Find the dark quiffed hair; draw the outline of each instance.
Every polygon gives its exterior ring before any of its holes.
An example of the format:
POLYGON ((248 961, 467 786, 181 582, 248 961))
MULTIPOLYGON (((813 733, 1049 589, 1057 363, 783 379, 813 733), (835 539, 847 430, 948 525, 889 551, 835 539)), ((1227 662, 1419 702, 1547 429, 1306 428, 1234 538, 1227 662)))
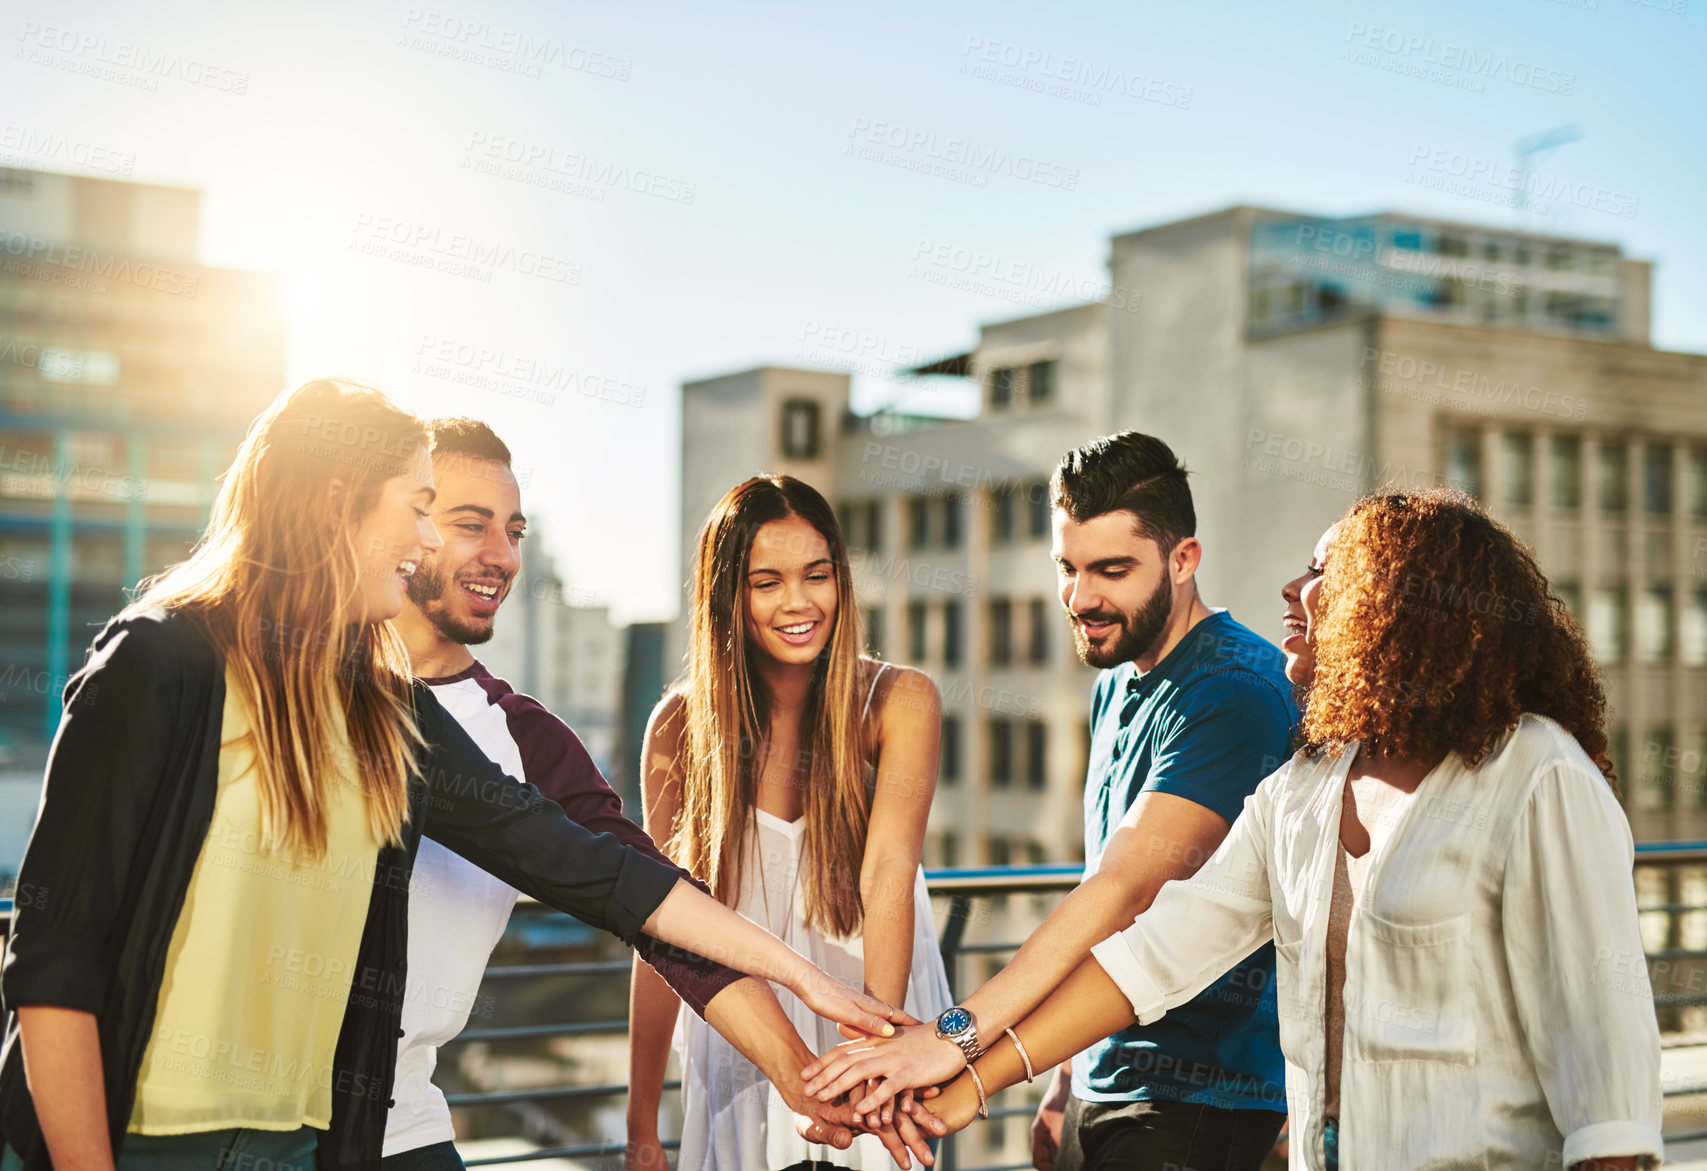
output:
POLYGON ((1139 535, 1156 541, 1165 555, 1185 538, 1195 536, 1196 519, 1186 469, 1163 440, 1129 430, 1097 439, 1063 455, 1051 478, 1051 506, 1063 509, 1077 523, 1124 509, 1135 514, 1139 535))
POLYGON ((1326 561, 1317 624, 1316 667, 1300 729, 1308 750, 1336 752, 1352 740, 1421 762, 1456 752, 1472 768, 1486 758, 1526 712, 1546 716, 1570 733, 1617 789, 1606 747, 1604 690, 1582 632, 1528 549, 1476 501, 1456 491, 1434 489, 1377 493, 1356 503, 1341 522, 1326 561))
POLYGON ((512 456, 508 447, 485 422, 466 417, 446 417, 429 421, 427 425, 431 440, 430 455, 460 455, 494 462, 506 467, 511 466, 512 456))

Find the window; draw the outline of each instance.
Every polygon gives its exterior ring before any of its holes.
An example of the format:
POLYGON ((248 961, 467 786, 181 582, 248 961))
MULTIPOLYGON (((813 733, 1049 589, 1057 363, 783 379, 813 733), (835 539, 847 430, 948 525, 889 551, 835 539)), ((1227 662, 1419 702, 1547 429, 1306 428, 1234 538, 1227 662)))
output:
POLYGON ((1051 510, 1049 485, 1045 482, 1036 482, 1027 487, 1027 496, 1029 516, 1029 535, 1034 538, 1049 538, 1051 534, 1051 510))
POLYGON ((1442 234, 1437 241, 1437 251, 1441 256, 1462 257, 1467 256, 1469 251, 1467 241, 1462 237, 1454 235, 1442 234))
POLYGON ((1445 449, 1445 478, 1448 485, 1480 498, 1481 494, 1481 454, 1480 433, 1471 429, 1456 428, 1447 433, 1445 449))
POLYGON ((1563 244, 1553 244, 1547 251, 1545 259, 1546 268, 1563 272, 1571 267, 1572 251, 1569 245, 1563 244))
POLYGON ((945 785, 953 785, 958 783, 961 777, 961 722, 958 716, 944 714, 941 723, 941 738, 939 760, 939 777, 945 785))
POLYGON ((1615 440, 1604 440, 1597 447, 1598 500, 1600 508, 1605 511, 1622 511, 1628 508, 1628 484, 1627 480, 1628 458, 1627 449, 1623 443, 1615 440))
POLYGON ((943 662, 946 667, 957 668, 962 665, 962 607, 959 601, 946 601, 943 610, 943 662))
POLYGON ((1684 735, 1677 756, 1677 778, 1680 803, 1687 798, 1697 809, 1707 803, 1707 792, 1704 788, 1704 773, 1707 769, 1707 728, 1699 727, 1684 735))
POLYGON ((1013 724, 1005 719, 996 718, 988 721, 987 726, 988 736, 989 776, 992 787, 1005 789, 1011 787, 1013 777, 1012 766, 1012 740, 1013 724))
POLYGON ((1047 725, 1041 721, 1031 720, 1026 722, 1026 785, 1030 790, 1041 791, 1046 787, 1047 767, 1047 725))
POLYGON ((1029 601, 1029 631, 1028 660, 1031 664, 1038 665, 1046 664, 1049 656, 1049 617, 1047 600, 1040 598, 1034 598, 1029 601))
POLYGON ((1643 460, 1642 469, 1644 510, 1650 515, 1669 516, 1673 507, 1672 474, 1673 461, 1671 445, 1661 443, 1648 443, 1643 448, 1643 460))
POLYGON ((930 508, 931 502, 928 498, 915 496, 908 499, 908 548, 913 549, 923 548, 928 544, 930 537, 930 508))
POLYGON ((1654 663, 1669 661, 1673 652, 1672 630, 1673 595, 1670 585, 1652 585, 1638 596, 1635 618, 1636 656, 1639 662, 1654 663))
POLYGON ((865 624, 867 653, 878 658, 883 657, 884 634, 884 613, 881 607, 868 607, 865 613, 865 624))
POLYGON ((1650 730, 1643 744, 1634 804, 1642 810, 1662 810, 1670 808, 1675 787, 1674 765, 1676 760, 1674 731, 1669 727, 1663 726, 1650 730))
POLYGON ((1628 789, 1631 773, 1629 769, 1629 732, 1627 727, 1620 726, 1610 730, 1608 734, 1608 755, 1611 759, 1615 775, 1623 782, 1622 788, 1628 789))
POLYGON ((1012 491, 996 491, 991 494, 991 525, 990 536, 992 545, 1007 544, 1013 540, 1014 535, 1016 503, 1012 491))
POLYGON ((1055 394, 1056 364, 1054 361, 1045 361, 1031 364, 1028 369, 1028 398, 1034 404, 1040 404, 1052 401, 1055 394))
POLYGON ((1581 439, 1574 436, 1554 436, 1551 445, 1552 463, 1551 475, 1552 487, 1552 503, 1556 509, 1572 511, 1577 510, 1581 503, 1581 439))
POLYGON ((1690 595, 1680 617, 1679 630, 1679 648, 1680 658, 1684 665, 1694 667, 1707 666, 1707 588, 1696 588, 1690 595))
POLYGON ((1579 626, 1583 624, 1583 615, 1581 605, 1581 589, 1575 582, 1553 582, 1551 591, 1562 600, 1579 626))
POLYGON ((1586 628, 1586 633, 1590 646, 1598 660, 1604 663, 1619 663, 1625 656, 1626 629, 1625 620, 1625 590, 1621 587, 1605 587, 1593 590, 1589 599, 1586 628))
POLYGON ((1012 858, 1012 850, 1010 841, 1007 837, 1000 835, 988 835, 987 840, 987 850, 989 863, 993 866, 1007 866, 1011 864, 1012 858))
POLYGON ((990 388, 991 404, 993 408, 1004 409, 1011 405, 1013 398, 1015 369, 1007 367, 998 367, 991 372, 990 388))
POLYGON ((853 501, 843 503, 837 512, 842 522, 844 539, 849 548, 876 551, 881 545, 881 503, 877 501, 853 501))
POLYGON ((884 506, 880 499, 867 502, 865 510, 865 548, 874 552, 880 551, 883 545, 883 532, 884 506))
POLYGON ((928 635, 927 619, 928 613, 925 601, 912 600, 907 603, 908 631, 908 651, 910 660, 915 663, 924 661, 927 657, 928 635))
POLYGON ((942 498, 942 532, 941 543, 944 548, 953 549, 959 547, 961 538, 961 525, 962 497, 957 493, 949 493, 942 498))
POLYGON ((1686 491, 1690 517, 1698 519, 1707 518, 1707 448, 1691 448, 1686 469, 1687 483, 1686 491))
POLYGON ((941 849, 942 865, 946 868, 954 868, 958 863, 958 836, 952 831, 945 831, 941 837, 941 849))
POLYGON ((1522 431, 1508 431, 1503 434, 1501 443, 1504 503, 1511 508, 1529 508, 1533 502, 1533 435, 1522 431))
POLYGON ((1012 615, 1012 602, 1004 597, 990 600, 988 607, 988 662, 993 667, 1009 666, 1012 660, 1012 641, 1011 637, 1012 615))
POLYGON ((820 406, 816 401, 807 399, 791 399, 783 401, 782 410, 782 452, 787 459, 817 459, 820 451, 820 406))

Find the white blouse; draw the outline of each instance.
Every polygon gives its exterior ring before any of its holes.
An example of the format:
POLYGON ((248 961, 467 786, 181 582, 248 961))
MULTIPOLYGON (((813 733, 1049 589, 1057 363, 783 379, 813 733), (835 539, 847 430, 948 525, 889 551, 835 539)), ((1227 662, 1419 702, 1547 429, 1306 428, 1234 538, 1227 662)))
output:
MULTIPOLYGON (((1424 779, 1387 840, 1376 849, 1348 931, 1339 1142, 1341 1168, 1562 1168, 1597 1157, 1662 1154, 1659 1036, 1638 926, 1630 829, 1611 789, 1572 737, 1551 720, 1528 714, 1487 759, 1471 770, 1454 754, 1424 779)), ((1296 756, 1257 788, 1219 849, 1193 878, 1168 883, 1133 926, 1091 949, 1145 1024, 1188 1001, 1264 941, 1276 942, 1279 1038, 1285 1060, 1294 1170, 1321 1171, 1327 930, 1344 782, 1355 752, 1337 758, 1296 756)))

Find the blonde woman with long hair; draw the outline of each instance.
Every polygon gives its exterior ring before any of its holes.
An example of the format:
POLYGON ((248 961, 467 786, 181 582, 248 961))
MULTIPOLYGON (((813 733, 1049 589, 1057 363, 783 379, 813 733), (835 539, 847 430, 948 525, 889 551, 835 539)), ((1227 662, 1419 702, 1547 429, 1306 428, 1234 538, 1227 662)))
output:
MULTIPOLYGON (((832 510, 817 491, 792 476, 761 476, 735 487, 714 507, 697 540, 688 671, 653 712, 642 753, 647 827, 675 860, 709 885, 718 899, 773 932, 827 971, 924 1020, 951 1005, 920 864, 922 841, 937 778, 941 702, 935 685, 919 671, 864 658, 847 552, 832 510)), ((872 1171, 893 1165, 875 1136, 863 1135, 842 1152, 797 1137, 784 1099, 753 1066, 693 1017, 681 1026, 683 1125, 679 1171, 846 1167, 872 1171)), ((657 1113, 677 1001, 655 973, 637 964, 631 1003, 630 1166, 660 1166, 657 1113)), ((783 1006, 815 1053, 836 1044, 837 1034, 785 993, 783 1006)), ((872 1127, 913 1127, 910 1116, 890 1109, 865 1120, 872 1127)))
POLYGON ((644 932, 799 989, 819 1011, 883 1028, 884 1007, 843 987, 693 887, 679 870, 575 824, 534 789, 503 775, 410 672, 404 645, 387 621, 401 611, 408 575, 441 542, 425 510, 435 496, 424 425, 373 389, 322 380, 281 396, 253 425, 223 483, 208 529, 188 559, 154 580, 98 635, 88 662, 70 683, 21 880, 42 894, 17 912, 3 979, 5 1006, 16 1014, 0 1062, 1 1166, 39 1171, 361 1168, 378 1166, 405 987, 407 889, 422 831, 520 889, 630 940, 644 932))

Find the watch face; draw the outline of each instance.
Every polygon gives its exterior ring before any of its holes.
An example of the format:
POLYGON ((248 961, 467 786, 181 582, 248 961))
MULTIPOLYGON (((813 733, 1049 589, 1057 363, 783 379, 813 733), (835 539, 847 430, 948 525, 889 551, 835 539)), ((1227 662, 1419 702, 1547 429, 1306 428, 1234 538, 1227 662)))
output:
POLYGON ((955 1007, 944 1012, 938 1019, 938 1031, 950 1035, 961 1033, 971 1027, 972 1021, 970 1013, 963 1008, 955 1007))

